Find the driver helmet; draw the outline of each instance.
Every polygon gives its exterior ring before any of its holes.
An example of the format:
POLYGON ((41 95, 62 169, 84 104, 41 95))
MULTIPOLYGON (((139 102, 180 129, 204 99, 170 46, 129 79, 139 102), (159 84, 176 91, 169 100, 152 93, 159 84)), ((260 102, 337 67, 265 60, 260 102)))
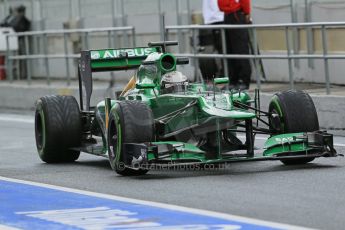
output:
POLYGON ((172 93, 183 92, 185 91, 188 85, 188 81, 187 77, 180 72, 178 71, 173 71, 163 75, 161 79, 161 90, 162 94, 172 93))

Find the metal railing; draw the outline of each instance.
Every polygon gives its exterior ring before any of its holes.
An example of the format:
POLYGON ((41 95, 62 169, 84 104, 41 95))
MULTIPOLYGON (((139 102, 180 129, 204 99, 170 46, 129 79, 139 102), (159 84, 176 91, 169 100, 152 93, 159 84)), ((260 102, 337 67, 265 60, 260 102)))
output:
MULTIPOLYGON (((345 54, 329 54, 327 34, 327 29, 332 28, 345 28, 345 22, 334 22, 324 23, 297 23, 275 24, 242 25, 202 25, 180 26, 166 26, 165 29, 168 37, 171 31, 181 31, 186 30, 190 31, 192 39, 193 53, 179 53, 178 56, 189 57, 195 60, 202 58, 206 58, 223 59, 224 70, 226 74, 228 68, 226 59, 250 59, 254 60, 254 66, 257 71, 258 61, 264 59, 286 59, 288 63, 289 80, 291 89, 294 89, 294 81, 293 60, 308 59, 319 59, 323 60, 324 66, 325 83, 326 93, 330 95, 330 80, 329 59, 345 59, 345 54), (294 52, 293 46, 291 40, 291 35, 294 30, 300 28, 307 29, 309 28, 321 30, 322 50, 321 54, 310 53, 302 54, 294 52), (286 47, 286 54, 259 54, 258 49, 257 29, 278 29, 282 27, 285 31, 286 47), (232 54, 226 54, 226 40, 225 31, 231 29, 249 29, 252 34, 253 40, 253 46, 254 53, 246 55, 232 54), (223 54, 200 54, 196 52, 197 48, 197 32, 200 30, 210 30, 213 29, 220 29, 221 31, 222 48, 223 54)), ((256 71, 256 80, 257 86, 260 90, 260 77, 256 71)), ((194 62, 197 69, 197 62, 194 62)))
POLYGON ((108 47, 121 47, 126 46, 128 47, 136 45, 135 38, 135 31, 134 27, 127 26, 129 27, 117 27, 101 28, 81 29, 59 30, 52 30, 28 32, 9 34, 6 35, 7 50, 6 53, 6 74, 10 82, 14 81, 13 72, 13 62, 15 61, 19 62, 21 61, 25 62, 27 73, 27 79, 29 84, 31 83, 32 75, 32 71, 31 60, 44 59, 45 77, 46 75, 47 84, 50 84, 50 75, 49 59, 65 59, 66 63, 66 77, 67 85, 70 85, 71 79, 71 74, 69 62, 70 59, 78 59, 81 55, 69 51, 68 46, 68 36, 72 34, 81 35, 84 45, 80 48, 84 50, 90 49, 89 40, 89 36, 94 33, 106 32, 108 42, 108 47), (48 49, 48 36, 63 36, 63 53, 49 54, 48 49), (30 38, 34 37, 38 37, 43 41, 41 45, 43 46, 43 53, 35 54, 30 54, 30 38), (20 55, 10 50, 10 43, 9 41, 10 37, 16 37, 22 40, 22 44, 25 48, 20 55), (119 42, 119 33, 123 38, 124 44, 120 45, 119 42))
MULTIPOLYGON (((172 34, 172 31, 183 32, 183 34, 190 35, 193 39, 192 45, 193 49, 193 53, 179 53, 178 56, 183 56, 193 58, 196 68, 197 66, 197 59, 202 58, 207 58, 222 59, 226 73, 227 71, 227 59, 251 59, 257 68, 260 59, 286 59, 288 64, 288 71, 290 88, 294 88, 294 81, 295 79, 293 65, 293 60, 305 59, 310 60, 318 59, 323 60, 325 80, 325 86, 327 94, 330 94, 330 78, 329 59, 345 59, 345 55, 329 53, 327 34, 327 30, 331 28, 345 28, 345 22, 334 22, 332 23, 297 23, 275 24, 241 25, 215 25, 209 26, 203 25, 181 26, 168 26, 164 28, 168 36, 172 34), (244 55, 226 54, 226 42, 225 31, 231 29, 237 29, 240 28, 246 28, 251 30, 254 45, 253 54, 244 55), (259 54, 257 32, 260 29, 285 29, 286 51, 280 54, 259 54), (292 45, 292 34, 295 29, 319 29, 321 34, 322 49, 320 53, 303 53, 295 52, 292 45), (213 29, 221 29, 223 52, 222 54, 201 54, 197 53, 197 36, 199 30, 210 30, 213 29)), ((32 69, 31 60, 43 59, 46 79, 48 84, 50 84, 50 78, 49 59, 65 59, 66 63, 66 76, 67 84, 70 84, 71 78, 71 72, 69 63, 70 59, 75 59, 79 58, 79 54, 71 53, 68 48, 68 38, 69 34, 81 34, 84 39, 84 45, 83 49, 89 49, 89 37, 92 33, 103 32, 107 33, 108 47, 121 47, 120 45, 115 46, 114 40, 117 40, 115 36, 122 33, 127 38, 123 39, 129 43, 125 46, 135 46, 136 42, 135 31, 134 27, 113 27, 109 28, 86 29, 64 30, 58 30, 40 31, 12 34, 8 34, 6 39, 8 48, 7 53, 7 60, 6 67, 8 79, 12 82, 14 80, 12 70, 13 61, 21 61, 25 62, 28 74, 27 79, 30 85, 32 69), (63 36, 63 53, 49 54, 47 45, 49 36, 63 36), (10 51, 9 40, 10 36, 21 37, 24 41, 26 49, 24 54, 20 55, 15 54, 10 51), (42 39, 43 53, 34 54, 30 53, 29 44, 31 38, 37 36, 42 39)), ((260 88, 260 76, 255 70, 257 87, 260 88)))
MULTIPOLYGON (((145 5, 150 5, 153 12, 148 12, 148 14, 156 14, 168 13, 172 15, 169 18, 175 21, 177 25, 183 24, 182 18, 186 17, 184 21, 188 24, 191 24, 191 17, 193 12, 197 11, 201 12, 202 8, 202 0, 153 0, 145 2, 145 5), (167 8, 166 5, 168 1, 174 8, 167 8)), ((36 25, 35 29, 42 30, 46 29, 46 21, 52 20, 56 21, 56 14, 52 14, 49 12, 56 10, 48 5, 55 0, 16 0, 14 5, 12 2, 14 0, 2 0, 0 2, 1 10, 0 15, 3 19, 8 13, 9 7, 23 4, 27 6, 28 16, 30 20, 32 20, 34 25, 36 25), (54 15, 54 18, 49 18, 50 15, 54 15)), ((110 18, 109 22, 111 22, 104 26, 127 26, 130 18, 141 14, 140 12, 132 10, 132 13, 128 9, 131 1, 119 0, 105 0, 96 2, 105 6, 110 11, 98 13, 91 17, 102 17, 106 16, 110 18)), ((61 20, 61 24, 68 19, 79 19, 82 21, 90 17, 90 7, 87 6, 91 1, 79 0, 60 0, 61 4, 65 6, 67 18, 57 18, 61 20)), ((253 2, 253 10, 257 9, 272 10, 278 10, 282 8, 289 10, 291 15, 291 22, 297 22, 297 18, 296 7, 299 2, 306 1, 304 0, 285 0, 278 3, 272 2, 268 3, 257 1, 253 2)), ((80 26, 84 26, 82 22, 80 26)))

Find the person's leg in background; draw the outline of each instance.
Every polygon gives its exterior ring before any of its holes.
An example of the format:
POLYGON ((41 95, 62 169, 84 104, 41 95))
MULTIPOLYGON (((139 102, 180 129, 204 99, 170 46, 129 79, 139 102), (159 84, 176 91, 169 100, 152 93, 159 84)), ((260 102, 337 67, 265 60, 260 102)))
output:
MULTIPOLYGON (((219 29, 216 29, 212 30, 214 49, 214 53, 221 54, 223 53, 222 46, 221 30, 219 29)), ((216 59, 217 70, 216 75, 219 76, 223 76, 225 75, 224 70, 223 63, 221 59, 216 59)), ((225 23, 223 22, 217 22, 215 23, 210 24, 212 25, 221 25, 225 23)))
MULTIPOLYGON (((248 89, 250 84, 251 72, 251 67, 249 59, 233 59, 229 62, 230 70, 229 72, 230 76, 230 84, 238 88, 242 89, 248 89)), ((249 35, 247 29, 232 29, 227 31, 227 42, 228 50, 227 48, 229 54, 241 54, 245 55, 249 54, 249 35)), ((225 20, 226 24, 231 24, 235 25, 242 24, 246 24, 243 12, 237 12, 235 13, 229 14, 225 16, 225 20)))
MULTIPOLYGON (((21 60, 19 60, 19 79, 24 80, 28 79, 27 78, 27 66, 26 64, 27 60, 25 59, 21 60)), ((21 35, 18 39, 18 55, 26 55, 26 49, 25 38, 22 36, 21 35)))
MULTIPOLYGON (((215 59, 203 58, 202 59, 198 59, 199 65, 199 69, 200 69, 203 80, 207 83, 212 81, 217 72, 217 65, 215 59)), ((200 53, 213 53, 214 51, 214 41, 213 34, 211 30, 201 30, 199 36, 199 44, 198 44, 200 47, 198 51, 200 53)))
MULTIPOLYGON (((229 89, 232 89, 237 88, 238 83, 238 79, 239 80, 234 68, 234 63, 235 59, 227 59, 228 68, 228 72, 224 74, 229 78, 229 89)), ((233 33, 234 29, 227 29, 226 32, 226 48, 227 54, 233 54, 233 33)), ((232 24, 232 14, 225 14, 224 21, 225 24, 232 24)))

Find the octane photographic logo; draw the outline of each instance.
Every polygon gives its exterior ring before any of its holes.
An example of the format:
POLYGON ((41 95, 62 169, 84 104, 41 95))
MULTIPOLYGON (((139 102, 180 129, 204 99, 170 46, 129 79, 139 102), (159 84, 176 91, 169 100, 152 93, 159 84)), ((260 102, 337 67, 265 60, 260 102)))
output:
POLYGON ((93 207, 95 208, 72 209, 54 210, 23 212, 18 212, 15 214, 23 215, 34 218, 37 218, 46 221, 53 222, 88 230, 89 229, 126 229, 157 230, 185 229, 192 230, 214 229, 221 230, 236 230, 241 229, 241 225, 221 224, 215 224, 211 225, 205 224, 175 225, 169 225, 157 222, 154 218, 140 218, 139 213, 131 211, 116 209, 112 209, 108 207, 93 207))
POLYGON ((158 164, 158 165, 146 163, 141 163, 135 160, 142 160, 140 159, 135 159, 133 158, 132 164, 127 166, 122 162, 117 163, 116 167, 119 171, 123 170, 127 167, 128 167, 135 170, 143 169, 141 170, 160 171, 211 171, 218 172, 222 170, 227 170, 229 163, 215 164, 183 164, 172 162, 171 162, 164 164, 158 164))
POLYGON ((147 47, 145 48, 141 48, 125 49, 105 50, 91 51, 91 59, 93 60, 98 59, 102 59, 117 58, 121 57, 123 53, 127 53, 128 57, 139 57, 146 56, 152 53, 157 51, 155 47, 147 47))

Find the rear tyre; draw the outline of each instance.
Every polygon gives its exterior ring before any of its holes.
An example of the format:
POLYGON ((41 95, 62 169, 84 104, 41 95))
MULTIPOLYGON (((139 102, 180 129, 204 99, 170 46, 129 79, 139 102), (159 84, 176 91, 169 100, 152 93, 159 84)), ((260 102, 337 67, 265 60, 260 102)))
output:
POLYGON ((75 150, 71 150, 72 147, 79 147, 81 140, 81 117, 78 104, 75 98, 71 96, 46 96, 41 98, 36 102, 35 123, 35 129, 36 145, 40 159, 47 163, 51 163, 72 162, 78 159, 80 152, 75 150))
MULTIPOLYGON (((319 130, 319 125, 317 113, 312 99, 308 94, 303 91, 297 90, 290 90, 275 94, 272 99, 269 106, 269 113, 276 115, 270 117, 269 122, 271 132, 278 133, 278 134, 300 132, 310 132, 319 130)), ((296 159, 290 159, 282 160, 280 161, 286 165, 305 164, 315 159, 313 156, 308 158, 296 159)))
POLYGON ((125 165, 124 160, 126 153, 123 149, 123 143, 144 143, 153 141, 154 133, 154 124, 152 111, 145 103, 138 101, 122 101, 117 103, 110 113, 108 127, 108 152, 110 164, 115 172, 124 176, 130 176, 143 175, 147 173, 148 169, 133 169, 125 165))

